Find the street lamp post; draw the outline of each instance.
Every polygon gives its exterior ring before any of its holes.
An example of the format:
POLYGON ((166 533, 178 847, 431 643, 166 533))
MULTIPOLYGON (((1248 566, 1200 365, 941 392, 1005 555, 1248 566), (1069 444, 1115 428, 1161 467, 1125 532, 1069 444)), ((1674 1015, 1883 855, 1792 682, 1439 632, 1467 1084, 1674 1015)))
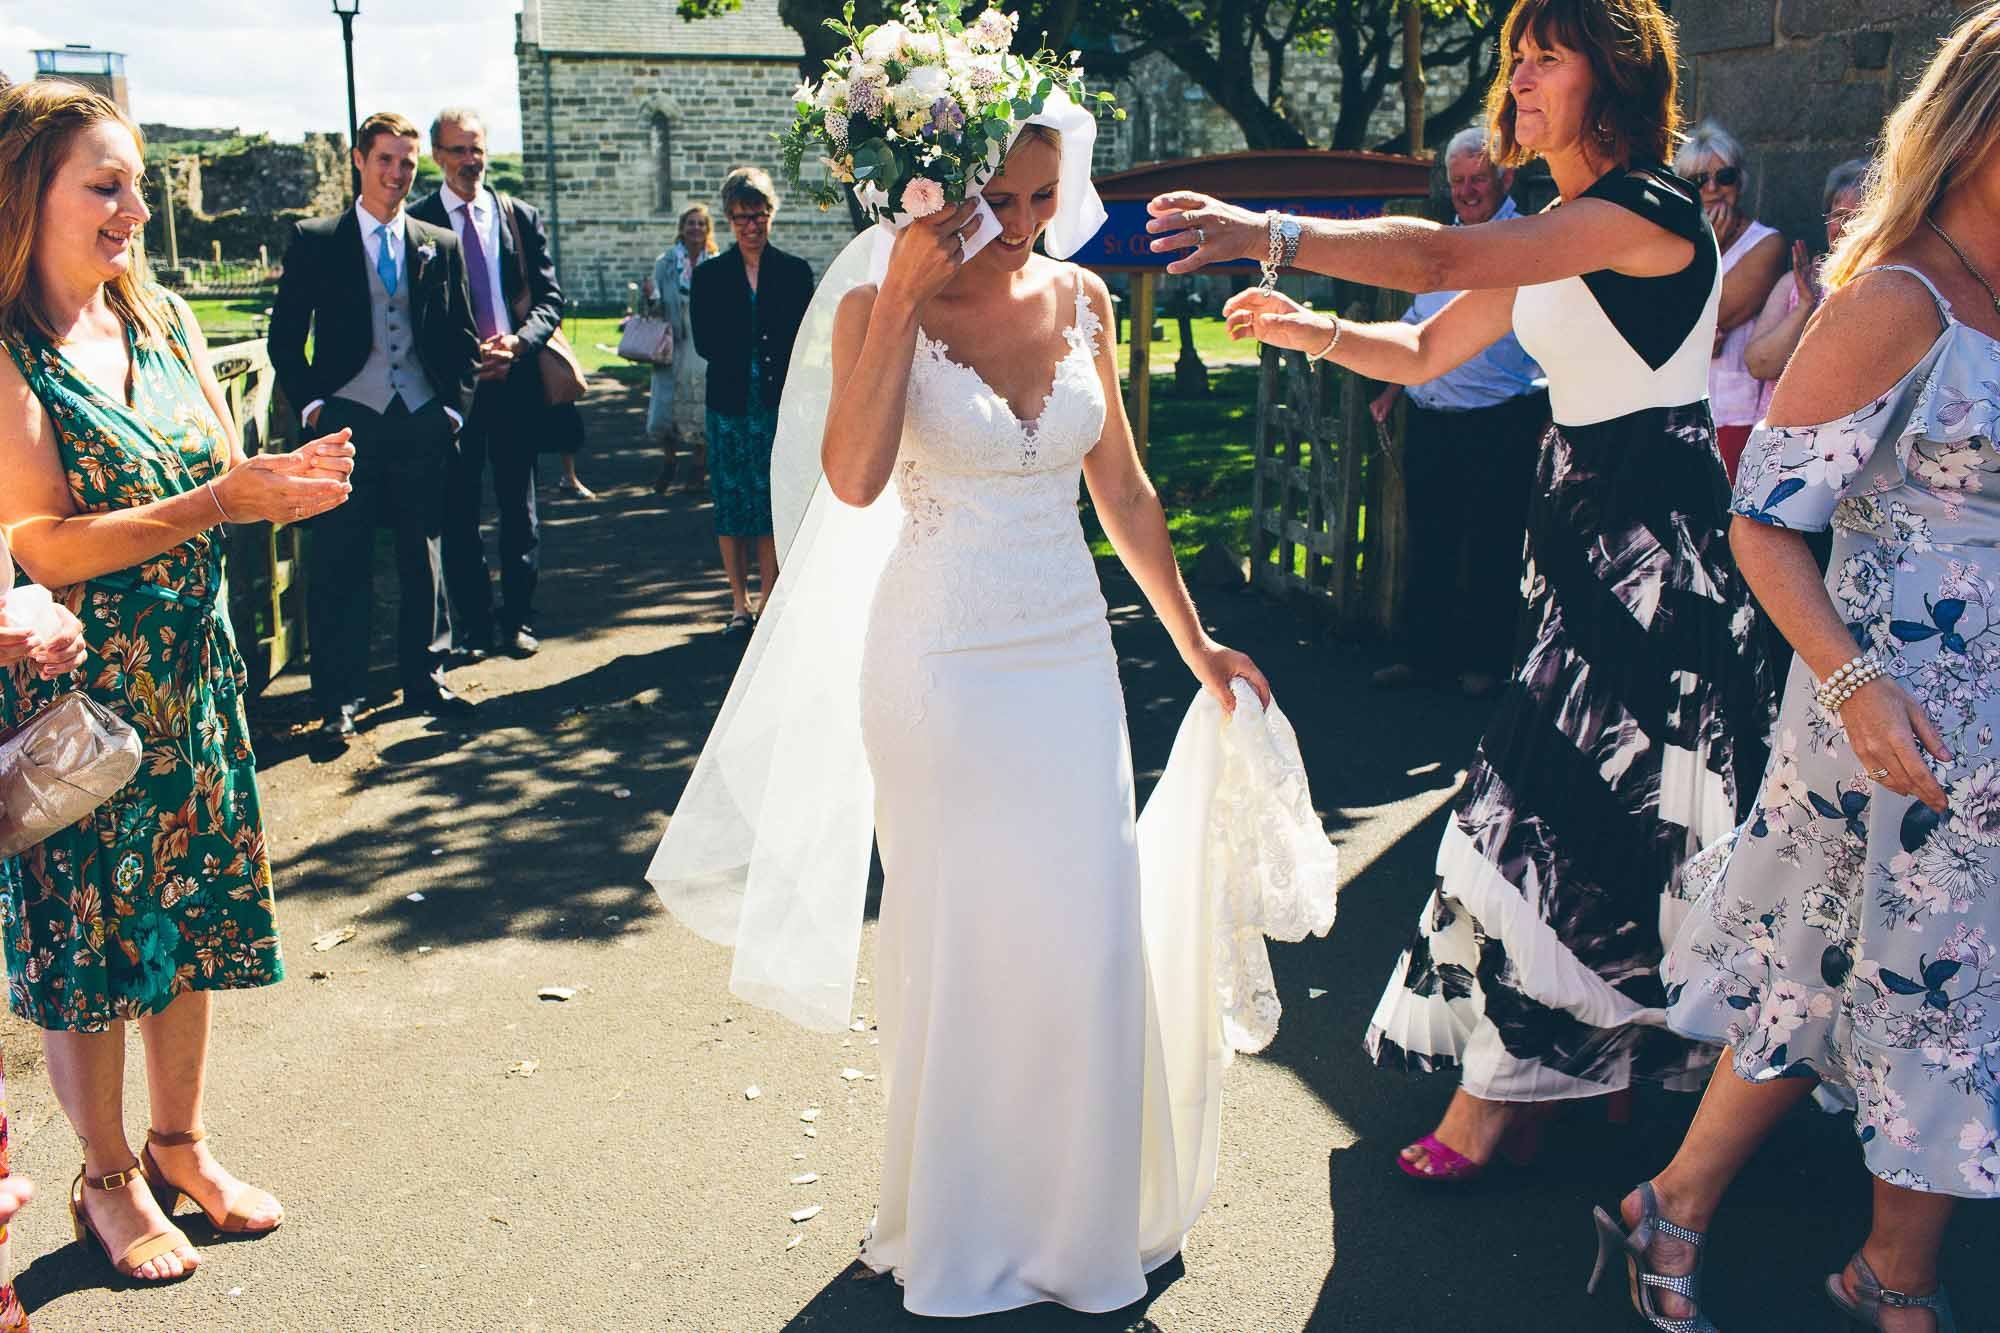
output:
POLYGON ((354 73, 353 44, 353 22, 359 11, 359 0, 331 0, 332 9, 342 22, 345 54, 349 122, 350 170, 352 195, 358 199, 360 187, 360 167, 353 165, 352 152, 356 145, 358 123, 354 73))

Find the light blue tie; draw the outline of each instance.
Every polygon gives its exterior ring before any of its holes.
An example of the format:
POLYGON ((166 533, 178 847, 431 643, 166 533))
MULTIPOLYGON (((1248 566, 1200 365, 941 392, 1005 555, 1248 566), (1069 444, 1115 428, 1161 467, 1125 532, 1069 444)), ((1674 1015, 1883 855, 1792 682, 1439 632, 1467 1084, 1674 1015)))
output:
POLYGON ((397 266, 391 252, 391 233, 387 226, 378 228, 378 236, 380 240, 376 268, 386 293, 392 297, 396 294, 398 283, 398 273, 397 266))

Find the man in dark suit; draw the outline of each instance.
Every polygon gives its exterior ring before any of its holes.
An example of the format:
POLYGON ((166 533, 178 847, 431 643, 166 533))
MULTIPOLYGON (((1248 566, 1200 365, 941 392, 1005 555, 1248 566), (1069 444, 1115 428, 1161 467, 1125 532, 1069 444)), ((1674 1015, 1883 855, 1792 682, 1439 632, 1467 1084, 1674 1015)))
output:
POLYGON ((431 125, 431 151, 444 177, 443 188, 410 207, 410 216, 451 230, 461 243, 482 356, 478 387, 447 485, 442 552, 455 647, 480 655, 498 645, 517 657, 531 656, 540 645, 533 631, 533 602, 539 568, 539 525, 536 505, 537 451, 545 416, 538 360, 550 336, 560 327, 563 305, 547 238, 535 209, 485 186, 486 154, 483 122, 474 110, 453 107, 440 112, 431 125), (483 475, 490 460, 499 515, 500 603, 496 618, 480 529, 483 475))
POLYGON ((297 223, 285 259, 267 344, 280 384, 308 427, 322 433, 348 426, 356 452, 350 502, 310 520, 307 605, 312 687, 324 734, 343 740, 354 732, 354 715, 365 692, 371 634, 373 534, 378 526, 393 531, 400 600, 396 643, 398 672, 407 707, 438 715, 467 715, 472 707, 445 688, 436 657, 440 637, 436 614, 445 482, 482 361, 459 242, 454 233, 408 217, 402 207, 414 177, 420 136, 407 118, 390 113, 371 116, 359 126, 354 157, 361 174, 360 200, 349 213, 297 223), (309 329, 314 343, 310 360, 304 349, 309 329))

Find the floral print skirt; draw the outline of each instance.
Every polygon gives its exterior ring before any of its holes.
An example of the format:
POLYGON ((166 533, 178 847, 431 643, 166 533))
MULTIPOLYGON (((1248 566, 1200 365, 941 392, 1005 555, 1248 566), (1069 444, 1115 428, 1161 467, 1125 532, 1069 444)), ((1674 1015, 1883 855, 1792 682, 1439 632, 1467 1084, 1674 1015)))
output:
MULTIPOLYGON (((1704 402, 1547 432, 1529 516, 1521 656, 1477 753, 1439 850, 1436 887, 1371 1019, 1365 1045, 1378 1062, 1424 1072, 1457 1067, 1465 1091, 1488 1101, 1529 1102, 1603 1096, 1640 1079, 1678 1088, 1696 1087, 1715 1055, 1667 1030, 1659 962, 1688 906, 1677 892, 1690 857, 1734 828, 1762 767, 1772 696, 1747 591, 1726 550, 1728 489, 1704 402)), ((1448 616, 1451 608, 1416 606, 1410 614, 1448 616)))
POLYGON ((1749 1081, 1818 1076, 1827 1092, 1852 1111, 1868 1170, 1891 1185, 1970 1198, 2000 1198, 2000 827, 2000 753, 1993 746, 2000 692, 2000 609, 1968 547, 1941 559, 1920 519, 1892 504, 1879 515, 1881 533, 1837 532, 1829 588, 1849 621, 1893 625, 1890 670, 1937 724, 1955 761, 1932 764, 1950 800, 1944 817, 1869 780, 1835 719, 1817 704, 1807 668, 1795 663, 1760 800, 1742 829, 1691 866, 1688 887, 1699 903, 1664 965, 1675 1030, 1731 1047, 1737 1072, 1749 1081), (1954 624, 1942 634, 1932 622, 1939 614, 1954 624))
MULTIPOLYGON (((71 589, 68 602, 86 627, 88 692, 139 731, 145 750, 138 776, 90 816, 0 866, 0 919, 13 1013, 45 1029, 93 1032, 159 1011, 190 990, 246 988, 274 983, 283 977, 254 761, 241 696, 243 671, 226 618, 213 601, 216 580, 177 591, 136 581, 127 571, 71 589)), ((0 717, 17 716, 64 683, 41 682, 23 665, 0 673, 0 717)))

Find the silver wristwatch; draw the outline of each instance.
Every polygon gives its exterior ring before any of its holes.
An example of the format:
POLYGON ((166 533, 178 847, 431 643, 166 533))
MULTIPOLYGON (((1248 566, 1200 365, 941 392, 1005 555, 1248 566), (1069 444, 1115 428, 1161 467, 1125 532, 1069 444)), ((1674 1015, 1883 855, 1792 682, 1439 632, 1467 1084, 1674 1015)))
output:
POLYGON ((1274 288, 1280 269, 1293 266, 1300 246, 1302 229, 1299 219, 1274 210, 1267 210, 1268 255, 1261 263, 1263 288, 1267 290, 1274 288))

